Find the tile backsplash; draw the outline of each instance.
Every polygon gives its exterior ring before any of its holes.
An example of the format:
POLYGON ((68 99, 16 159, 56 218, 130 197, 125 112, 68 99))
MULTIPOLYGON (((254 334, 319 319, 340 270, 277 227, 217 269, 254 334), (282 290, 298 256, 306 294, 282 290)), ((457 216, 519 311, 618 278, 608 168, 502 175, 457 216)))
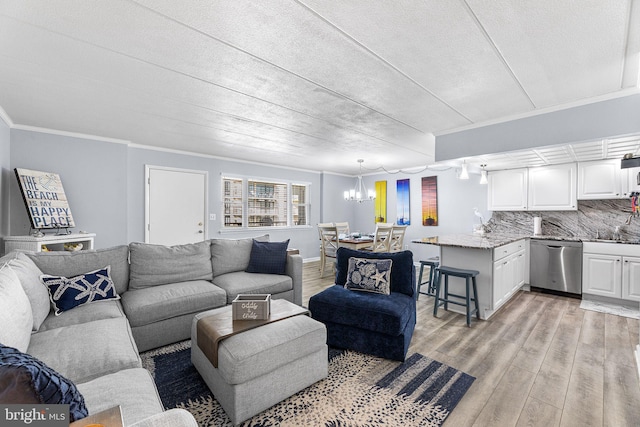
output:
POLYGON ((631 212, 631 202, 628 198, 619 200, 600 200, 578 201, 578 211, 494 211, 488 223, 490 230, 497 232, 533 234, 534 218, 539 215, 542 219, 542 234, 549 236, 561 236, 595 238, 597 231, 601 239, 611 239, 616 226, 620 226, 620 232, 622 240, 640 240, 640 217, 632 218, 629 225, 625 224, 631 212))

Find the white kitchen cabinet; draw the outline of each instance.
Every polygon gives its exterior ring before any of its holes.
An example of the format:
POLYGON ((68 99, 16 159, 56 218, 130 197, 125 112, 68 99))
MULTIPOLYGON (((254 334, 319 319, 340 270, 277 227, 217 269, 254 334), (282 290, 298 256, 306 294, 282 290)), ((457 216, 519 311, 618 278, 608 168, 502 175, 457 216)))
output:
POLYGON ((520 169, 516 169, 496 171, 492 171, 488 173, 488 210, 495 211, 522 211, 527 209, 527 197, 528 171, 525 167, 520 169))
POLYGON ((578 200, 606 199, 616 199, 626 197, 623 193, 623 187, 627 187, 626 182, 623 183, 623 176, 626 181, 627 175, 625 170, 621 169, 619 159, 612 159, 587 162, 582 162, 578 164, 578 200))
POLYGON ((546 211, 577 210, 577 187, 576 183, 577 175, 577 164, 571 163, 530 168, 528 174, 528 196, 527 209, 537 211, 546 211))
POLYGON ((626 244, 615 244, 585 242, 583 246, 583 294, 590 294, 631 301, 640 301, 640 245, 626 244))
POLYGON ((525 241, 522 240, 494 249, 493 280, 493 286, 492 309, 495 310, 504 304, 525 283, 525 261, 526 257, 525 246, 525 241))
POLYGON ((583 253, 583 293, 603 296, 615 298, 621 298, 621 256, 598 254, 583 253))
POLYGON ((640 192, 640 167, 636 168, 622 169, 623 173, 623 177, 626 178, 623 182, 623 197, 625 198, 630 197, 631 192, 640 192))
POLYGON ((626 300, 640 301, 640 257, 623 257, 622 264, 622 298, 626 300))

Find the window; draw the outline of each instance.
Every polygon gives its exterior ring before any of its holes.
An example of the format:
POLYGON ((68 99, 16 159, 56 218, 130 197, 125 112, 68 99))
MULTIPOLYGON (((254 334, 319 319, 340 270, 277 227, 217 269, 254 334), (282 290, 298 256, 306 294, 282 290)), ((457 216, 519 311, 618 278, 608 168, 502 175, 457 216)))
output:
POLYGON ((242 197, 243 181, 240 179, 233 179, 227 178, 223 179, 223 183, 224 227, 242 227, 243 223, 243 201, 242 197))
POLYGON ((307 190, 308 186, 304 185, 296 184, 292 184, 292 197, 291 195, 293 225, 308 225, 308 217, 309 207, 307 195, 307 190))
POLYGON ((224 228, 284 227, 291 226, 308 225, 309 202, 308 197, 308 184, 297 184, 282 182, 271 182, 266 180, 235 178, 223 177, 223 208, 224 228))

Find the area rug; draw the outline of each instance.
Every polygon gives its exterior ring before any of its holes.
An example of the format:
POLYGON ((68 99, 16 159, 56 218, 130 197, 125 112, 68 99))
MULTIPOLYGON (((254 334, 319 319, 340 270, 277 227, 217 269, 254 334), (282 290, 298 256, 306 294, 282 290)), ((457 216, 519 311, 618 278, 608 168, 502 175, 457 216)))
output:
POLYGON ((616 315, 636 319, 640 319, 640 309, 615 304, 596 301, 584 300, 584 298, 581 302, 580 307, 581 309, 616 315))
MULTIPOLYGON (((417 353, 410 355, 404 363, 379 358, 354 352, 331 349, 329 353, 329 376, 239 425, 243 427, 309 426, 348 427, 383 426, 441 426, 476 378, 417 353)), ((190 362, 190 341, 180 343, 147 352, 142 354, 143 366, 151 372, 156 382, 160 396, 166 408, 182 408, 192 412, 200 426, 234 426, 190 362)))

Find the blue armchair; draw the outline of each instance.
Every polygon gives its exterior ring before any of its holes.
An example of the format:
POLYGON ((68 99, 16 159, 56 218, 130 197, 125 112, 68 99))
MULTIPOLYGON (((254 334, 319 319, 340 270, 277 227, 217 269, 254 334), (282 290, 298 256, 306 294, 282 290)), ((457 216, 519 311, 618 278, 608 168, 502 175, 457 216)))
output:
POLYGON ((313 318, 325 324, 327 329, 327 344, 333 347, 347 349, 395 360, 404 361, 416 323, 416 311, 415 270, 411 251, 388 253, 377 253, 358 251, 345 248, 339 248, 336 255, 336 284, 311 297, 309 301, 309 309, 313 318), (390 295, 350 290, 344 287, 347 277, 349 261, 351 257, 374 259, 391 259, 390 295))

